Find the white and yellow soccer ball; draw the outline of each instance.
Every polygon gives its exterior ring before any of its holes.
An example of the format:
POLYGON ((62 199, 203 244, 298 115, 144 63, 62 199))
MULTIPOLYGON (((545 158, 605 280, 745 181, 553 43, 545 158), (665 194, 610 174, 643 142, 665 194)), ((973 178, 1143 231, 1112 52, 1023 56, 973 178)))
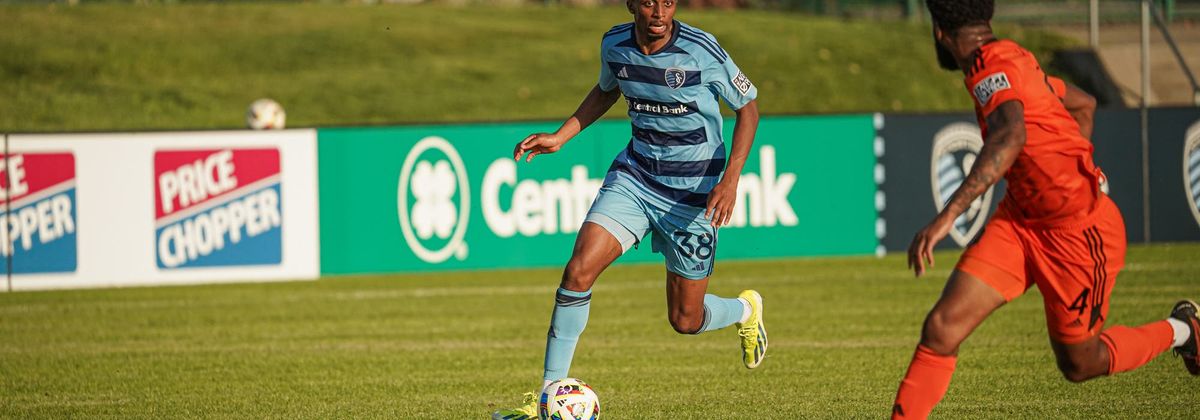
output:
POLYGON ((553 382, 544 389, 539 399, 539 420, 595 420, 599 418, 600 408, 598 397, 592 388, 582 381, 572 378, 565 378, 553 382))
POLYGON ((246 123, 248 128, 258 130, 283 129, 285 125, 286 115, 284 110, 278 102, 268 98, 263 98, 254 101, 247 110, 246 115, 246 123))

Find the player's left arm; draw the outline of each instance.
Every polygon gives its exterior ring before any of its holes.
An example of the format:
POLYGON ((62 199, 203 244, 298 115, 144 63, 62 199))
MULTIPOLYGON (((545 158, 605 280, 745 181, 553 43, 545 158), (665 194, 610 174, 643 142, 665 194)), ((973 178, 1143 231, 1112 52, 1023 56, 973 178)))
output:
MULTIPOLYGON (((718 54, 713 54, 708 68, 703 73, 706 77, 708 86, 734 110, 736 117, 731 149, 722 178, 710 192, 707 199, 705 215, 714 227, 721 227, 729 222, 736 204, 738 183, 756 133, 759 122, 759 113, 756 102, 758 90, 749 79, 718 45, 718 54)), ((716 45, 715 38, 708 38, 716 45)))
POLYGON ((1093 130, 1094 114, 1096 107, 1096 102, 1095 98, 1086 92, 1072 85, 1064 83, 1065 89, 1065 93, 1062 99, 1064 106, 1078 124, 1083 137, 1090 140, 1093 130))
POLYGON ((731 150, 723 177, 712 190, 708 196, 705 216, 711 220, 711 224, 716 228, 729 223, 736 201, 736 194, 739 180, 754 139, 759 121, 759 114, 757 107, 756 100, 752 100, 745 105, 735 111, 736 117, 731 150))
POLYGON ((1017 100, 1009 100, 998 105, 987 117, 988 136, 970 172, 943 209, 930 224, 916 234, 908 250, 908 264, 918 277, 925 272, 926 264, 932 267, 934 262, 933 255, 933 247, 948 234, 956 218, 968 208, 972 202, 999 181, 1016 160, 1026 141, 1023 103, 1017 100))

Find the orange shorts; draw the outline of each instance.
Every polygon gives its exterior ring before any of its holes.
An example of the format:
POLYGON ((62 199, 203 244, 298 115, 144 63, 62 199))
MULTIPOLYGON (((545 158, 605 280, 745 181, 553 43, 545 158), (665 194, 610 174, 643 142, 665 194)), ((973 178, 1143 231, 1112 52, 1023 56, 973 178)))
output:
POLYGON ((1073 220, 1047 227, 1033 227, 1021 224, 1002 205, 988 223, 980 238, 966 250, 956 268, 980 279, 1002 294, 1007 301, 1015 299, 1036 283, 1043 296, 1047 327, 1052 340, 1067 344, 1079 343, 1099 333, 1107 317, 1109 305, 1108 300, 1118 273, 1124 265, 1126 246, 1125 226, 1119 210, 1107 195, 1103 195, 1091 213, 1073 220))

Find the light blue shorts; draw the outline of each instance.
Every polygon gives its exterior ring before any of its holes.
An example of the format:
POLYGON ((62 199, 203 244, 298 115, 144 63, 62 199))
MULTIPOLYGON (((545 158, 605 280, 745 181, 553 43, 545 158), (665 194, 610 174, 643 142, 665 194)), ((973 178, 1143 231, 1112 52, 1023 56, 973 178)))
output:
POLYGON ((717 231, 704 214, 704 209, 696 209, 689 206, 679 206, 669 209, 659 207, 619 184, 611 184, 603 186, 584 221, 600 225, 612 234, 621 244, 623 252, 638 245, 647 233, 653 233, 652 250, 665 256, 667 270, 689 279, 704 279, 711 275, 714 265, 717 240, 717 231))

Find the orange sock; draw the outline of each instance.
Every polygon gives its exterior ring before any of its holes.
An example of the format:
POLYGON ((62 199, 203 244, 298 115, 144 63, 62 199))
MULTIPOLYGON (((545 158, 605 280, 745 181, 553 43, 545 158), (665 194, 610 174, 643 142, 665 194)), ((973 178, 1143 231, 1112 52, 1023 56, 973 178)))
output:
POLYGON ((928 417, 932 410, 940 401, 948 389, 951 378, 955 369, 956 356, 947 356, 938 354, 924 346, 918 345, 906 375, 899 388, 893 408, 892 419, 924 419, 928 417))
POLYGON ((1101 333, 1100 337, 1109 350, 1110 361, 1109 366, 1109 375, 1132 370, 1145 364, 1158 355, 1170 349, 1174 339, 1173 329, 1167 320, 1147 324, 1134 328, 1119 326, 1110 328, 1101 333))

